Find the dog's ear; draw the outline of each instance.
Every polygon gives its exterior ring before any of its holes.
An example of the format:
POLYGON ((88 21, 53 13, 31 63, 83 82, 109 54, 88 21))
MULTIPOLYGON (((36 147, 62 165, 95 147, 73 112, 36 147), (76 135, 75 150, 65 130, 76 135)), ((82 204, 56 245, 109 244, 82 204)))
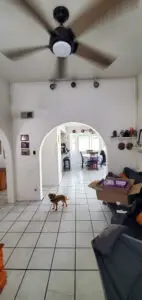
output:
POLYGON ((51 199, 49 200, 53 200, 56 196, 56 194, 50 193, 49 195, 48 193, 48 197, 51 199))

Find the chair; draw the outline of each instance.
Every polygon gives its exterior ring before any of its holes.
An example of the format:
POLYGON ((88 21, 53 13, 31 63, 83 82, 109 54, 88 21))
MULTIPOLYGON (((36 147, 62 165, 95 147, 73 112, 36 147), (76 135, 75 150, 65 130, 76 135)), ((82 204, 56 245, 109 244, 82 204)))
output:
POLYGON ((86 165, 88 168, 89 169, 99 170, 98 169, 98 155, 96 156, 91 156, 90 154, 90 160, 89 158, 86 164, 86 165))
POLYGON ((70 158, 69 157, 65 157, 63 160, 64 164, 64 170, 70 170, 71 166, 70 162, 70 158))
POLYGON ((81 166, 83 169, 84 165, 84 158, 82 152, 80 152, 81 158, 81 166))

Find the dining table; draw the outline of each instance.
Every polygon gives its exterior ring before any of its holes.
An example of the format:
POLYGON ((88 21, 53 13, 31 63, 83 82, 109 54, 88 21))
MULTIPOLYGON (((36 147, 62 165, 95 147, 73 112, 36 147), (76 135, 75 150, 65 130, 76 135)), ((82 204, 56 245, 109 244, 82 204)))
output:
POLYGON ((85 162, 86 164, 88 160, 92 159, 92 158, 97 160, 98 158, 98 152, 92 153, 82 152, 83 163, 83 167, 85 162))

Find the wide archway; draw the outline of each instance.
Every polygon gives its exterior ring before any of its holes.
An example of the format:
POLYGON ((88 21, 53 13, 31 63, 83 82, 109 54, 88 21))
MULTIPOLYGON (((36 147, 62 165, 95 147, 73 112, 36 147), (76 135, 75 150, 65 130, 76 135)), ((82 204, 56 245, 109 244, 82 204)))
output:
POLYGON ((3 130, 1 128, 0 131, 0 139, 2 147, 3 150, 4 148, 4 156, 6 172, 7 191, 7 197, 8 203, 13 203, 15 202, 14 193, 14 188, 13 171, 13 166, 12 155, 12 151, 8 140, 3 130))
MULTIPOLYGON (((106 145, 100 134, 94 129, 88 125, 78 122, 67 122, 69 123, 64 123, 54 128, 46 134, 42 141, 40 146, 39 157, 40 182, 40 199, 44 199, 44 188, 52 187, 56 185, 59 186, 61 182, 63 174, 62 173, 62 164, 61 145, 67 143, 67 148, 69 148, 70 156, 71 158, 72 172, 78 176, 76 172, 80 171, 81 165, 81 161, 80 152, 89 149, 91 149, 99 153, 101 149, 104 150, 106 154, 108 164, 107 149, 106 145)), ((105 177, 107 173, 108 169, 106 165, 102 172, 100 176, 105 177)), ((89 176, 90 180, 92 178, 95 180, 93 177, 93 173, 89 172, 92 176, 89 176)), ((96 177, 98 179, 98 172, 96 177)))

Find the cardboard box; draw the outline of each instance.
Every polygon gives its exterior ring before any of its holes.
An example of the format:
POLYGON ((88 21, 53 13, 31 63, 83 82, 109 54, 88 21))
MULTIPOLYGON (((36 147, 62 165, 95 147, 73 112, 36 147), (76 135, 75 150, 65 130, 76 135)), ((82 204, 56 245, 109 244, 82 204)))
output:
POLYGON ((119 179, 114 178, 110 178, 111 181, 114 181, 115 183, 111 185, 109 184, 105 181, 110 179, 108 179, 100 181, 93 181, 90 185, 89 183, 89 187, 95 189, 97 194, 98 200, 102 200, 106 202, 107 203, 116 203, 118 202, 122 204, 123 205, 128 205, 128 196, 131 195, 139 194, 142 187, 142 183, 136 184, 134 184, 135 180, 131 179, 126 180, 125 179, 126 183, 125 187, 121 186, 119 186, 119 181, 124 180, 124 179, 117 178, 119 179), (118 184, 118 185, 116 184, 117 182, 118 184))

